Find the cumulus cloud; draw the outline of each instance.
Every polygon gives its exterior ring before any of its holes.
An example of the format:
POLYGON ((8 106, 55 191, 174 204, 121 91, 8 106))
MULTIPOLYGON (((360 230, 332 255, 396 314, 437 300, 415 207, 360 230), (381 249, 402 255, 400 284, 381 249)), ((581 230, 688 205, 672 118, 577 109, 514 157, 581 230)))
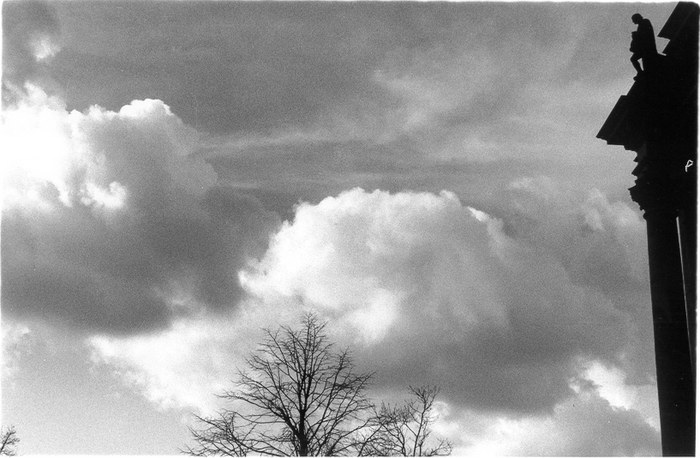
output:
POLYGON ((497 194, 489 206, 489 211, 503 221, 503 230, 510 237, 543 253, 549 253, 563 269, 571 282, 579 287, 595 292, 611 302, 630 324, 624 358, 619 362, 625 365, 625 371, 630 380, 642 384, 649 384, 654 372, 654 354, 648 283, 648 268, 645 224, 640 214, 626 202, 612 201, 597 188, 583 192, 547 177, 540 176, 516 179, 497 194))
MULTIPOLYGON (((506 412, 515 415, 549 412, 574 393, 569 381, 586 370, 580 358, 593 358, 626 371, 637 362, 629 357, 639 335, 630 311, 617 296, 595 286, 593 279, 574 277, 580 266, 568 266, 562 251, 558 251, 556 241, 536 239, 533 228, 546 213, 529 208, 533 220, 507 230, 504 222, 485 212, 463 205, 454 194, 368 192, 355 188, 315 204, 300 203, 292 221, 285 222, 271 240, 266 254, 239 271, 241 282, 249 297, 245 301, 246 319, 231 316, 228 334, 231 348, 256 336, 239 331, 252 322, 255 328, 289 322, 303 310, 313 310, 330 321, 330 329, 337 342, 352 345, 361 364, 377 371, 376 390, 388 392, 402 389, 405 384, 438 383, 446 400, 458 408, 506 412)), ((607 216, 597 229, 604 233, 636 224, 625 205, 613 205, 595 192, 562 214, 586 228, 591 205, 607 216)), ((128 338, 121 345, 116 339, 107 359, 150 373, 149 365, 130 357, 128 338)), ((616 250, 616 238, 603 237, 597 242, 616 250)), ((648 384, 651 369, 643 365, 636 369, 647 376, 637 383, 648 384)), ((547 192, 546 186, 534 186, 529 195, 547 192)), ((576 234, 577 238, 589 237, 586 229, 576 234)), ((189 362, 196 368, 200 364, 196 359, 189 362)), ((523 181, 513 187, 523 190, 523 181)))
MULTIPOLYGON (((372 362, 381 367, 377 376, 382 383, 413 382, 437 378, 448 396, 475 407, 531 411, 549 408, 569 394, 568 379, 574 371, 573 360, 577 355, 588 354, 615 361, 635 334, 626 314, 602 291, 574 280, 559 251, 506 234, 503 222, 461 204, 454 194, 364 192, 357 188, 313 205, 299 205, 293 222, 285 224, 275 236, 265 257, 242 276, 244 288, 267 301, 288 301, 294 299, 318 308, 371 355, 372 362)), ((569 210, 583 216, 583 208, 569 210)))
POLYGON ((235 306, 241 291, 235 274, 247 256, 265 248, 268 231, 276 226, 276 215, 266 211, 257 199, 217 185, 215 173, 207 163, 193 156, 200 134, 182 122, 162 101, 150 99, 132 102, 115 112, 96 106, 82 112, 68 111, 61 99, 28 82, 19 95, 19 101, 5 110, 3 128, 3 303, 9 315, 48 315, 58 323, 82 328, 125 333, 167 325, 172 316, 204 309, 219 309, 235 306))
MULTIPOLYGON (((603 250, 628 250, 639 221, 626 205, 609 201, 597 190, 583 196, 562 196, 562 187, 545 178, 514 181, 508 203, 522 212, 505 221, 461 203, 455 194, 350 190, 315 204, 300 203, 293 218, 279 227, 264 255, 239 271, 247 297, 239 309, 217 322, 185 318, 171 329, 148 337, 95 337, 88 340, 95 361, 113 368, 125 381, 161 406, 190 406, 206 413, 217 406, 209 395, 225 386, 260 337, 259 328, 294 323, 303 311, 312 310, 329 320, 329 332, 340 345, 349 345, 362 367, 376 371, 374 394, 384 399, 395 399, 407 384, 435 383, 442 387, 437 432, 453 439, 460 451, 500 455, 658 454, 657 414, 651 368, 631 356, 638 343, 637 309, 626 306, 623 293, 612 293, 598 278, 577 275, 584 263, 596 263, 603 250), (571 247, 593 253, 576 264, 569 263, 556 237, 572 224, 579 229, 569 240, 571 247), (636 371, 645 375, 636 381, 630 374, 636 371)), ((635 281, 634 257, 621 257, 628 281, 635 281)))

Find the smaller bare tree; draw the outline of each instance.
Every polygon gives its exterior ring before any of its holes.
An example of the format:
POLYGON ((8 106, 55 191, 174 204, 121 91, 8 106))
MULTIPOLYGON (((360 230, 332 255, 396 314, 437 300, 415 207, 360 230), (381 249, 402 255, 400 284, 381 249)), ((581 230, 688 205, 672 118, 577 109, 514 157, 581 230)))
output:
POLYGON ((436 397, 439 392, 438 387, 427 387, 423 386, 418 388, 408 387, 413 397, 402 405, 389 405, 382 403, 379 411, 375 413, 371 426, 367 428, 358 442, 358 455, 363 456, 442 456, 452 454, 452 443, 442 438, 432 437, 432 431, 431 426, 436 418, 434 410, 436 397))
POLYGON ((10 426, 0 433, 0 455, 11 456, 16 455, 16 451, 15 446, 19 443, 20 439, 17 435, 16 430, 14 426, 10 426))

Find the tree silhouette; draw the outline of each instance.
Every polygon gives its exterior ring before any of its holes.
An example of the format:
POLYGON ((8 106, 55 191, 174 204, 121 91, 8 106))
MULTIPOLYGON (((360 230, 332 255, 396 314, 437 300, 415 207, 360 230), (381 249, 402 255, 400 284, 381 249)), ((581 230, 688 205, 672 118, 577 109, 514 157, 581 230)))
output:
POLYGON ((11 456, 17 455, 16 454, 15 446, 19 443, 20 440, 17 435, 16 430, 14 426, 11 426, 6 429, 0 433, 0 455, 11 456))
POLYGON ((431 438, 432 434, 431 424, 435 421, 434 402, 439 391, 438 387, 429 387, 423 386, 418 388, 408 387, 412 395, 412 399, 399 406, 390 406, 383 403, 379 411, 375 413, 370 426, 362 435, 358 449, 358 455, 365 456, 440 456, 449 455, 452 451, 452 444, 447 440, 440 438, 431 438))
POLYGON ((357 449, 358 434, 373 419, 369 414, 373 407, 364 394, 372 374, 368 373, 357 374, 348 349, 336 352, 324 331, 326 326, 314 314, 307 314, 302 318, 300 330, 284 326, 275 331, 265 330, 265 338, 254 353, 246 359, 247 370, 239 372, 236 390, 226 391, 219 396, 235 402, 239 408, 222 410, 216 417, 196 417, 201 424, 201 428, 189 428, 197 445, 183 451, 196 456, 212 455, 244 456, 248 454, 258 454, 278 456, 327 456, 345 454, 357 449))

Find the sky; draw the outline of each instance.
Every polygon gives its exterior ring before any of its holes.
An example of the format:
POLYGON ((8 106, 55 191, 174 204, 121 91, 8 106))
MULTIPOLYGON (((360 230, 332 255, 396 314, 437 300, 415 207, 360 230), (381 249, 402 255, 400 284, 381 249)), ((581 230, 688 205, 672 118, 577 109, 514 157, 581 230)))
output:
POLYGON ((435 433, 451 440, 459 455, 660 455, 660 445, 644 219, 626 190, 633 185, 634 153, 595 138, 618 97, 629 90, 635 72, 629 61, 630 17, 635 11, 650 19, 658 32, 673 9, 674 3, 340 3, 11 1, 2 4, 2 424, 16 426, 22 454, 176 454, 190 442, 193 414, 208 415, 225 406, 215 395, 228 387, 265 328, 296 324, 305 311, 319 315, 339 348, 350 347, 359 369, 376 372, 369 393, 376 401, 403 399, 408 385, 440 386, 435 433))

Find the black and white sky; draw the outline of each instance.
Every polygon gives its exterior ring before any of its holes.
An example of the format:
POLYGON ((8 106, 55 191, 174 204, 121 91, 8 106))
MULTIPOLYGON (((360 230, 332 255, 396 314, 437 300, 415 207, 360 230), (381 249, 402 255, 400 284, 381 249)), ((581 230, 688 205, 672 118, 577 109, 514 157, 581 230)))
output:
POLYGON ((2 423, 16 425, 22 453, 175 454, 188 442, 192 413, 208 414, 223 406, 214 394, 226 388, 265 327, 296 323, 303 312, 312 310, 328 322, 333 340, 351 347, 360 368, 376 372, 371 394, 377 400, 398 399, 409 384, 441 386, 437 432, 453 441, 457 455, 660 455, 644 219, 628 195, 634 154, 594 138, 616 101, 632 84, 629 44, 633 12, 650 18, 658 32, 673 8, 674 3, 302 3, 7 0, 3 2, 2 171, 2 423))

